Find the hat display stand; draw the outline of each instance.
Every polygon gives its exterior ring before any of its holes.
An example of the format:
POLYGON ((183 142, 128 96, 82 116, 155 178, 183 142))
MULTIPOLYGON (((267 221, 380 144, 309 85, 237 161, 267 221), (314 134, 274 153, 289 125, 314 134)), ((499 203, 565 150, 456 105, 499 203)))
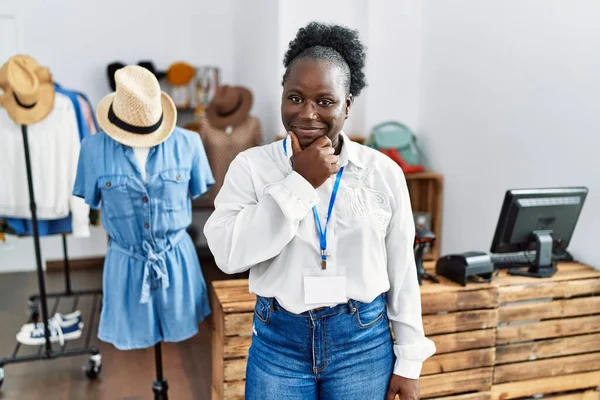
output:
POLYGON ((30 313, 28 323, 38 322, 41 307, 42 322, 44 329, 44 344, 38 347, 37 354, 18 355, 22 343, 17 343, 11 357, 5 358, 0 358, 0 388, 5 381, 4 366, 11 364, 62 358, 89 354, 90 357, 85 370, 88 379, 96 379, 102 370, 101 355, 99 349, 90 345, 91 335, 93 324, 96 318, 97 305, 102 294, 102 290, 95 290, 73 291, 71 287, 70 270, 68 259, 66 236, 62 235, 64 257, 65 279, 66 290, 62 293, 47 293, 46 289, 44 272, 42 268, 39 231, 29 149, 27 125, 21 125, 23 139, 30 204, 31 218, 32 222, 39 295, 30 296, 28 303, 30 313), (59 349, 54 349, 50 340, 48 304, 48 298, 56 298, 51 315, 56 312, 61 299, 67 297, 73 298, 73 312, 77 307, 80 296, 93 296, 91 312, 89 316, 84 346, 79 348, 67 349, 68 340, 59 349))

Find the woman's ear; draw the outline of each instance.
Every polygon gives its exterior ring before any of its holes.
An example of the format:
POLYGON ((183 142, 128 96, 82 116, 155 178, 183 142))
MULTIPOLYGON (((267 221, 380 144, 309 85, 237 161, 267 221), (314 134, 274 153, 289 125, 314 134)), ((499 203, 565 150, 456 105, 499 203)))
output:
POLYGON ((353 102, 353 97, 350 93, 346 99, 345 120, 346 119, 350 118, 349 117, 353 102))

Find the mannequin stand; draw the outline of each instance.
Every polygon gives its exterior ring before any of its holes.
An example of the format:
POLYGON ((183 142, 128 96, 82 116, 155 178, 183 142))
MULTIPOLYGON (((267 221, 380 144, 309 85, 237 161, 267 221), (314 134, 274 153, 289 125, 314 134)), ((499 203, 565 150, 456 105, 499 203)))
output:
POLYGON ((163 376, 162 363, 162 353, 161 344, 160 342, 155 345, 155 357, 156 375, 156 379, 153 384, 154 400, 168 400, 168 384, 166 380, 163 376))
POLYGON ((11 357, 5 358, 0 358, 0 388, 5 378, 4 366, 10 364, 53 359, 91 354, 86 370, 86 375, 91 379, 95 379, 102 369, 100 352, 97 348, 89 346, 99 295, 101 291, 97 290, 91 291, 72 292, 70 282, 70 274, 66 249, 66 238, 63 234, 63 248, 65 260, 66 293, 47 294, 46 289, 44 272, 42 266, 39 231, 29 149, 26 125, 22 125, 22 131, 31 211, 36 265, 39 290, 39 295, 29 296, 30 317, 27 322, 36 322, 39 317, 39 309, 41 305, 42 322, 44 327, 44 344, 40 346, 36 354, 18 356, 21 344, 17 343, 11 357), (76 309, 79 295, 94 295, 90 316, 87 327, 87 331, 84 348, 66 349, 69 342, 65 342, 58 351, 54 349, 50 340, 50 333, 48 325, 49 316, 47 298, 52 297, 56 298, 52 313, 56 312, 61 297, 75 297, 73 309, 76 309))

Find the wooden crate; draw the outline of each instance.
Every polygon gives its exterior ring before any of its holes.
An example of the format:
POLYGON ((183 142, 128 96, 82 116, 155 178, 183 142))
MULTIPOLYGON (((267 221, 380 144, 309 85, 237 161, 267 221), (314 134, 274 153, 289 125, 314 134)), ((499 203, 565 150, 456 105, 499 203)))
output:
POLYGON ((411 200, 411 204, 413 212, 425 212, 431 214, 431 230, 436 236, 436 240, 428 253, 424 255, 424 260, 437 260, 439 257, 439 253, 442 237, 442 220, 443 198, 443 179, 442 175, 431 172, 424 172, 422 173, 407 174, 406 178, 411 200))
POLYGON ((426 280, 421 288, 423 323, 426 335, 436 343, 436 354, 424 362, 420 380, 421 398, 437 398, 463 400, 488 400, 490 393, 495 353, 494 349, 496 336, 498 294, 495 286, 489 284, 462 286, 439 276, 440 284, 435 284, 426 280))
POLYGON ((233 280, 215 281, 210 285, 212 314, 212 383, 211 388, 212 400, 231 400, 244 399, 244 385, 246 361, 251 341, 253 311, 256 297, 248 292, 248 281, 243 279, 233 280))
POLYGON ((584 265, 573 263, 562 263, 552 278, 542 279, 514 276, 502 273, 497 280, 499 305, 499 323, 496 340, 496 360, 492 390, 493 399, 513 399, 530 398, 535 395, 543 395, 562 400, 599 400, 600 394, 597 389, 600 385, 600 295, 600 272, 584 265))
MULTIPOLYGON (((427 335, 436 343, 437 353, 424 363, 421 380, 421 397, 428 398, 471 392, 489 392, 492 381, 492 368, 494 361, 495 328, 497 323, 497 289, 491 285, 463 287, 442 277, 440 285, 425 281, 421 289, 424 326, 427 335)), ((211 285, 211 296, 213 313, 212 358, 213 365, 212 388, 212 400, 243 399, 246 362, 251 340, 252 321, 255 295, 248 293, 248 280, 213 281, 211 285)), ((467 396, 463 400, 478 400, 487 398, 467 396)))

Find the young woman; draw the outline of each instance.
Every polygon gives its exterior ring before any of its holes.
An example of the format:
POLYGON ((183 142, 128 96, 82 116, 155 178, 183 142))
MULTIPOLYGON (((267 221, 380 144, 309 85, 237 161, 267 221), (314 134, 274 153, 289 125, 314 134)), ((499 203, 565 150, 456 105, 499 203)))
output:
POLYGON ((231 164, 223 186, 215 201, 215 210, 205 227, 205 234, 218 266, 228 274, 250 270, 250 291, 257 294, 252 339, 246 374, 246 400, 292 399, 394 399, 397 393, 401 399, 419 399, 419 377, 423 361, 435 352, 435 345, 423 335, 420 296, 413 251, 414 222, 405 178, 399 166, 383 154, 349 140, 342 130, 354 100, 365 86, 364 68, 365 50, 356 32, 340 26, 312 23, 298 31, 284 58, 285 71, 281 104, 282 121, 288 135, 284 140, 243 152, 231 164), (390 320, 395 339, 394 344, 389 327, 390 320))

